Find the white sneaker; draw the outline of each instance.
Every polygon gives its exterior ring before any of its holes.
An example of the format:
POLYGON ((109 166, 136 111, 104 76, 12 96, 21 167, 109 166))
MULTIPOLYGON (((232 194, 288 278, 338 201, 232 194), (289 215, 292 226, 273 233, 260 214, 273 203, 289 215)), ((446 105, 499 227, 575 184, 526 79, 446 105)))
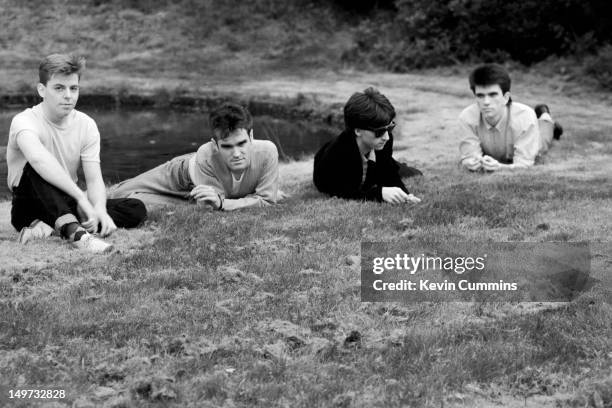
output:
POLYGON ((113 245, 106 242, 88 233, 84 233, 79 241, 71 241, 71 245, 78 249, 94 253, 107 253, 113 251, 113 245))
POLYGON ((18 239, 19 244, 24 244, 32 240, 45 238, 51 236, 55 230, 53 228, 40 220, 36 219, 31 223, 29 227, 25 227, 21 229, 18 239))

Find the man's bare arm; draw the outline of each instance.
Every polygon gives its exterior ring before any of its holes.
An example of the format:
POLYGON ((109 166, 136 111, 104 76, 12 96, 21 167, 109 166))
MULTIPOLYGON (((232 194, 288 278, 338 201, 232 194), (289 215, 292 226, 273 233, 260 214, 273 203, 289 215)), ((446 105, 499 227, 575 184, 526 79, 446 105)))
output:
POLYGON ((72 197, 78 202, 86 198, 86 194, 79 188, 66 171, 59 163, 55 157, 50 153, 40 141, 36 134, 30 131, 22 131, 16 139, 17 144, 27 161, 38 174, 47 182, 63 191, 72 197))
POLYGON ((87 187, 87 195, 95 211, 95 218, 94 225, 83 225, 86 229, 95 231, 99 223, 100 226, 100 235, 105 236, 110 234, 117 229, 116 225, 107 212, 106 205, 106 191, 101 172, 100 163, 91 161, 83 161, 82 165, 87 187))

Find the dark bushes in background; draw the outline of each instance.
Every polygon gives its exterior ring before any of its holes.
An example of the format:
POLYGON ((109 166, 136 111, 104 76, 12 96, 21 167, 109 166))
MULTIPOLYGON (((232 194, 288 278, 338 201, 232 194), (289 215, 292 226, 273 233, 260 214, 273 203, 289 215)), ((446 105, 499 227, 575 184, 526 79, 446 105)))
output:
POLYGON ((354 13, 361 15, 377 10, 396 10, 395 4, 395 0, 332 0, 332 3, 344 10, 349 12, 354 13))
POLYGON ((591 53, 612 40, 612 2, 605 0, 395 0, 395 11, 383 10, 368 20, 363 20, 357 29, 357 40, 354 48, 344 55, 348 60, 365 58, 376 64, 396 71, 451 64, 457 62, 475 60, 501 60, 512 59, 528 65, 554 55, 583 54, 591 53))
POLYGON ((612 45, 607 45, 600 49, 597 55, 588 57, 585 63, 585 73, 591 76, 598 81, 598 83, 608 90, 612 90, 612 45))
POLYGON ((0 69, 35 65, 40 55, 52 51, 71 51, 86 55, 94 66, 141 73, 198 71, 209 77, 219 73, 223 75, 252 75, 256 72, 278 71, 294 73, 313 68, 371 67, 398 72, 461 63, 517 61, 527 65, 543 60, 566 60, 570 65, 562 74, 612 89, 612 0, 250 0, 27 0, 2 0, 0 51, 11 57, 0 60, 0 69))

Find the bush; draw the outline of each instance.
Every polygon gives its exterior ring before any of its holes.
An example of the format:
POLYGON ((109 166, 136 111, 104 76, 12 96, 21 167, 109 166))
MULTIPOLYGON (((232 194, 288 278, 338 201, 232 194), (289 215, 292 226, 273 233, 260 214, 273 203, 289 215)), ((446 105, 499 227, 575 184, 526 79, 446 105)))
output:
POLYGON ((604 88, 612 90, 612 45, 607 45, 600 49, 597 55, 590 58, 585 62, 585 73, 591 76, 599 82, 604 88))
POLYGON ((393 0, 332 0, 332 3, 342 9, 356 14, 364 14, 369 13, 377 9, 390 9, 395 10, 395 5, 393 0))
POLYGON ((397 11, 392 19, 374 18, 357 28, 357 37, 374 39, 372 43, 360 40, 349 54, 370 59, 398 72, 408 69, 450 64, 460 61, 481 60, 490 61, 511 58, 525 64, 530 64, 544 59, 552 55, 562 55, 577 52, 591 52, 603 44, 612 41, 612 24, 608 17, 611 13, 612 5, 605 0, 595 0, 588 2, 575 0, 396 0, 397 11))

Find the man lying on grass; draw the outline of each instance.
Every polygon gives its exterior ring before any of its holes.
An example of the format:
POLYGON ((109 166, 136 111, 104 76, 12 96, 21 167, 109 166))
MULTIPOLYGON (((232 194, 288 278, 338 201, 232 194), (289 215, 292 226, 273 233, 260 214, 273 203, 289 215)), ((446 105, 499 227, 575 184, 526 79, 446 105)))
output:
POLYGON ((194 200, 216 210, 228 211, 249 207, 258 207, 276 203, 278 191, 278 153, 275 145, 269 141, 253 139, 252 118, 247 109, 237 104, 226 103, 211 112, 209 118, 213 139, 200 147, 197 152, 179 156, 149 171, 111 187, 111 197, 138 197, 148 205, 170 205, 189 200, 194 200))
MULTIPOLYGON (((409 192, 403 183, 399 171, 401 166, 392 158, 393 142, 392 132, 395 127, 395 109, 387 98, 374 88, 369 88, 362 92, 358 92, 352 95, 344 107, 345 130, 336 138, 322 146, 315 156, 313 177, 315 186, 321 192, 342 198, 386 202, 394 204, 417 203, 421 200, 409 192)), ((421 174, 419 170, 407 168, 411 171, 406 176, 421 174)))
POLYGON ((112 246, 91 234, 97 232, 102 236, 110 235, 117 227, 135 227, 146 218, 146 210, 142 202, 133 199, 107 200, 100 164, 100 136, 95 121, 85 114, 74 109, 79 95, 79 81, 85 63, 84 59, 70 55, 54 54, 43 59, 39 67, 39 83, 36 87, 43 102, 16 115, 11 123, 7 148, 8 185, 12 193, 11 223, 20 233, 18 242, 25 243, 31 239, 47 237, 55 230, 76 248, 93 252, 108 252, 112 246), (80 165, 83 170, 87 191, 83 191, 77 184, 77 171, 80 165))
POLYGON ((488 171, 527 168, 533 165, 537 156, 542 155, 549 149, 553 139, 559 139, 562 133, 562 127, 553 121, 547 106, 543 104, 535 106, 535 110, 525 105, 512 101, 510 93, 511 80, 508 73, 502 66, 495 64, 487 64, 474 69, 469 78, 470 87, 477 101, 465 109, 459 116, 460 126, 460 150, 462 166, 472 171, 484 170, 488 171))

